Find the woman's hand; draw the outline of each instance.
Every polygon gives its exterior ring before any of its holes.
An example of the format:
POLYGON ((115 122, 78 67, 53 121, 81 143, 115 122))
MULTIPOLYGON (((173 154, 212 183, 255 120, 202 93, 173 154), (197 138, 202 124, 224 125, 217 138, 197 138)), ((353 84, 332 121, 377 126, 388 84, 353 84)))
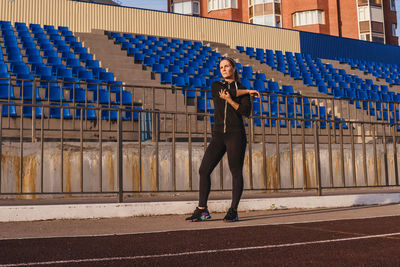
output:
POLYGON ((259 98, 260 98, 260 93, 256 90, 248 90, 248 94, 254 97, 259 98))
POLYGON ((227 101, 230 99, 231 99, 231 97, 229 93, 230 92, 225 91, 227 90, 222 90, 222 88, 219 93, 219 97, 224 100, 227 101))

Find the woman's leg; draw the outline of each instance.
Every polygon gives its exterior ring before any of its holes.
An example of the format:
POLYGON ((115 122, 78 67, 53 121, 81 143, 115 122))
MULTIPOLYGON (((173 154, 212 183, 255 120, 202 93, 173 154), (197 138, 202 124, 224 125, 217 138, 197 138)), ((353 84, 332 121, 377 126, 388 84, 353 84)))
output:
POLYGON ((226 138, 226 143, 228 159, 229 166, 232 176, 232 197, 231 208, 237 209, 243 190, 243 169, 244 159, 246 148, 246 136, 244 132, 234 132, 229 134, 228 138, 226 138))
POLYGON ((199 199, 199 207, 206 207, 209 194, 211 186, 211 180, 210 176, 212 172, 223 156, 226 151, 226 148, 223 139, 222 134, 214 133, 211 141, 203 157, 201 165, 199 169, 200 178, 199 199))

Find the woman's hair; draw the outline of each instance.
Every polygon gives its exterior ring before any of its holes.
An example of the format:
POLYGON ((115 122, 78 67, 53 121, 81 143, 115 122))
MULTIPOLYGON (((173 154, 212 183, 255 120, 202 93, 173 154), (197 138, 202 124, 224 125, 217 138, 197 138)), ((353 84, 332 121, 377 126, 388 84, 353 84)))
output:
POLYGON ((238 71, 236 67, 236 63, 235 63, 234 59, 233 59, 229 57, 227 57, 223 58, 220 62, 223 62, 221 61, 225 60, 229 61, 234 70, 234 80, 238 82, 240 82, 240 79, 238 71))

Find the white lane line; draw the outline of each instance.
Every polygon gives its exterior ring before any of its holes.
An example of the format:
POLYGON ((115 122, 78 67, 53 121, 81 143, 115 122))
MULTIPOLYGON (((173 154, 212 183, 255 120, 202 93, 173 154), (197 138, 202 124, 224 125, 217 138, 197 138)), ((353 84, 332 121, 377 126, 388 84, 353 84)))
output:
POLYGON ((167 257, 174 257, 195 255, 228 252, 242 251, 264 249, 276 248, 289 247, 309 245, 318 244, 340 242, 358 240, 377 238, 388 237, 393 236, 400 235, 400 231, 396 233, 391 233, 375 235, 364 236, 345 238, 314 241, 301 242, 272 245, 257 246, 236 248, 220 249, 213 250, 193 251, 178 253, 173 253, 153 255, 134 256, 120 257, 98 258, 87 259, 65 260, 54 261, 38 262, 21 263, 11 264, 0 264, 1 267, 33 266, 38 265, 48 265, 76 263, 95 262, 102 262, 115 261, 130 260, 147 259, 167 257))

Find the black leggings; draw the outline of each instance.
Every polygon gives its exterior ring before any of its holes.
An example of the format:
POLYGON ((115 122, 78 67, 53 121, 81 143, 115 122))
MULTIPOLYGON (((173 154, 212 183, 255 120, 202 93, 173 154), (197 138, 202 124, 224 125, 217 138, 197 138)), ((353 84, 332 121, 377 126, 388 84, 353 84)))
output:
POLYGON ((246 147, 246 135, 244 131, 240 131, 227 133, 222 133, 214 132, 210 143, 206 150, 199 170, 200 178, 199 207, 206 207, 209 194, 210 193, 211 183, 210 175, 225 153, 227 151, 229 167, 232 175, 232 199, 231 208, 237 209, 243 190, 243 176, 242 172, 246 147))

